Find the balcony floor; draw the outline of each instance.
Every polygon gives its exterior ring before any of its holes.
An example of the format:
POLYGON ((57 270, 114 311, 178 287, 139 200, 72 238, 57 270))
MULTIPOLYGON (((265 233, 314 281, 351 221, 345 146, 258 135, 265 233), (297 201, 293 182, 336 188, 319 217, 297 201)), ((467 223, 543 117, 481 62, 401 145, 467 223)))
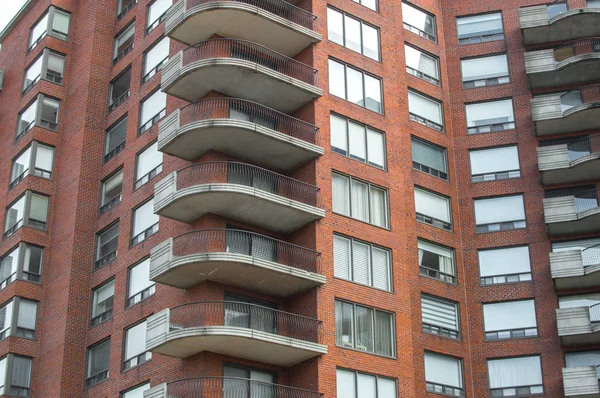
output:
POLYGON ((534 121, 536 128, 536 136, 544 136, 557 134, 600 129, 600 102, 598 103, 586 103, 563 113, 565 117, 534 121))

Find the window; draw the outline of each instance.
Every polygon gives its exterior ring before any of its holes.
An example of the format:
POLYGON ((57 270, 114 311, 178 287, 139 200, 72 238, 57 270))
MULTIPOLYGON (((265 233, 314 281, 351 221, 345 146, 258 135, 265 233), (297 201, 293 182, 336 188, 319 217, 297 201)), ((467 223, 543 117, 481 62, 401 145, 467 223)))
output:
POLYGON ((526 228, 526 222, 523 195, 517 195, 513 196, 509 196, 486 199, 476 199, 474 202, 476 226, 476 232, 479 233, 503 231, 526 228))
POLYGON ((152 353, 146 350, 146 335, 147 323, 146 320, 125 330, 125 336, 124 359, 123 366, 123 370, 127 370, 131 368, 142 364, 148 361, 152 358, 152 353))
POLYGON ((149 297, 155 293, 155 283, 150 280, 150 258, 148 258, 129 269, 128 278, 128 290, 127 307, 133 306, 149 297))
POLYGON ((600 364, 600 351, 596 350, 595 351, 591 351, 575 352, 565 353, 565 357, 566 367, 569 368, 586 367, 591 366, 597 369, 598 380, 600 377, 600 368, 598 367, 600 364))
POLYGON ((141 242, 158 232, 159 226, 159 215, 154 213, 154 203, 153 198, 141 205, 133 211, 133 226, 131 242, 132 246, 141 242))
POLYGON ((123 18, 127 12, 133 8, 137 2, 137 0, 118 0, 117 11, 117 20, 119 20, 123 18))
POLYGON ((36 331, 37 312, 38 304, 35 302, 16 297, 4 305, 0 309, 0 340, 12 336, 30 339, 35 339, 36 331), (14 318, 16 315, 16 321, 14 318))
POLYGON ((391 292, 391 254, 389 250, 368 243, 345 237, 334 235, 334 269, 335 277, 374 287, 391 292))
POLYGON ((118 251, 119 223, 117 222, 110 226, 103 231, 97 234, 95 270, 98 269, 116 259, 118 251))
POLYGON ((16 232, 21 226, 25 226, 38 229, 45 230, 47 221, 48 209, 48 197, 37 194, 27 190, 24 194, 7 209, 5 221, 4 238, 7 238, 16 232))
POLYGON ((463 88, 472 88, 509 83, 510 81, 506 54, 490 56, 461 60, 463 88))
POLYGON ((407 44, 404 45, 405 50, 406 68, 407 73, 411 74, 421 79, 436 85, 440 85, 439 59, 420 50, 407 44))
POLYGON ((147 34, 151 32, 163 22, 166 17, 166 13, 172 4, 172 0, 155 0, 148 6, 146 32, 147 34))
POLYGON ((4 288, 17 279, 39 283, 41 280, 41 272, 43 256, 43 248, 37 246, 33 246, 25 243, 21 243, 0 259, 0 290, 4 288))
POLYGON ((263 397, 267 398, 282 395, 276 393, 277 389, 276 384, 276 373, 249 367, 237 365, 223 365, 223 398, 236 398, 241 394, 248 397, 263 397))
POLYGON ((125 28, 121 33, 119 33, 115 39, 114 49, 113 56, 113 64, 115 64, 133 49, 134 45, 135 27, 135 23, 133 22, 125 28))
POLYGON ((144 57, 143 82, 146 82, 162 69, 169 59, 170 41, 169 37, 164 37, 150 48, 149 50, 144 53, 144 57))
POLYGON ((598 201, 598 191, 596 185, 586 185, 569 188, 557 189, 545 191, 545 198, 556 198, 573 196, 575 203, 575 209, 577 213, 579 213, 597 208, 599 206, 598 201))
POLYGON ((600 265, 600 239, 584 239, 582 240, 578 240, 559 242, 552 242, 552 252, 554 253, 568 251, 580 251, 583 265, 584 268, 593 265, 600 265))
POLYGON ((436 42, 436 24, 434 16, 405 2, 402 2, 402 17, 404 29, 408 30, 431 41, 436 42))
POLYGON ((424 359, 425 368, 426 388, 427 392, 452 396, 465 397, 463 383, 462 360, 445 355, 429 352, 425 352, 424 359))
POLYGON ((334 60, 329 59, 329 92, 333 95, 337 96, 360 106, 374 111, 379 113, 383 113, 382 102, 382 86, 380 78, 369 75, 363 71, 334 60))
POLYGON ((12 354, 9 354, 0 360, 0 394, 21 397, 28 397, 30 394, 31 382, 32 360, 33 359, 12 354))
POLYGON ((415 187, 414 193, 416 213, 416 220, 448 231, 452 230, 451 212, 450 199, 431 192, 420 189, 415 187))
POLYGON ((30 90, 41 78, 42 70, 43 56, 40 56, 25 70, 25 74, 22 93, 24 94, 30 90))
POLYGON ((93 290, 92 313, 91 326, 94 327, 112 318, 114 295, 114 288, 115 284, 114 280, 112 280, 93 290))
POLYGON ((600 314, 598 309, 600 302, 600 294, 584 294, 568 296, 559 297, 559 308, 569 308, 584 307, 588 307, 590 311, 590 321, 595 324, 600 321, 600 314))
POLYGON ((367 24, 364 22, 341 11, 328 7, 327 12, 328 36, 329 40, 355 51, 375 60, 380 60, 379 47, 379 29, 367 24))
POLYGON ((519 163, 518 146, 509 146, 496 148, 473 150, 469 151, 471 170, 472 182, 482 182, 508 179, 513 178, 517 178, 521 176, 519 163))
POLYGON ((457 28, 459 44, 462 45, 479 43, 500 40, 504 40, 504 34, 502 20, 502 16, 500 12, 492 13, 479 15, 460 17, 457 18, 457 28))
POLYGON ((520 247, 500 248, 494 249, 478 250, 478 256, 481 284, 486 285, 523 282, 532 280, 530 261, 530 255, 528 246, 518 246, 520 247))
POLYGON ((58 126, 58 118, 60 103, 59 101, 41 94, 39 94, 34 101, 27 106, 19 115, 16 139, 17 141, 36 125, 46 129, 56 131, 58 126))
POLYGON ((129 98, 130 94, 131 67, 129 67, 117 77, 110 83, 109 92, 109 112, 115 109, 127 99, 129 98))
POLYGON ((67 40, 68 36, 70 21, 70 14, 51 6, 48 10, 31 29, 30 32, 28 47, 28 52, 29 52, 38 45, 43 38, 48 34, 62 40, 67 40))
POLYGON ((58 84, 62 84, 64 73, 65 57, 46 48, 42 53, 25 71, 22 93, 23 95, 28 92, 42 79, 44 79, 58 84))
POLYGON ((67 41, 70 22, 70 14, 59 10, 55 8, 53 8, 54 13, 51 25, 52 26, 51 35, 62 39, 67 41))
POLYGON ((120 395, 120 398, 144 398, 143 392, 150 389, 150 383, 147 383, 140 386, 135 387, 125 392, 120 395))
POLYGON ((360 372, 337 368, 336 373, 337 396, 347 398, 397 398, 397 389, 396 380, 360 372))
POLYGON ((136 174, 135 189, 139 188, 148 182, 162 171, 163 154, 157 150, 157 141, 137 155, 136 164, 136 174))
POLYGON ((276 310, 277 306, 276 304, 244 296, 231 294, 226 292, 224 297, 225 301, 225 310, 224 314, 225 320, 225 326, 230 326, 256 330, 274 334, 277 334, 277 322, 275 318, 277 314, 276 310))
POLYGON ((110 345, 110 338, 89 348, 88 347, 87 358, 86 387, 91 387, 109 378, 109 367, 110 345))
POLYGON ((422 320, 423 332, 437 335, 453 339, 460 339, 460 334, 459 323, 458 304, 456 303, 426 295, 421 295, 422 320))
POLYGON ((125 148, 126 137, 127 121, 127 115, 109 129, 106 133, 105 148, 104 161, 106 162, 111 159, 119 153, 125 148))
POLYGON ((421 275, 441 280, 441 281, 454 284, 456 281, 456 271, 454 263, 454 250, 450 249, 434 244, 420 240, 418 240, 418 254, 420 273, 421 275))
POLYGON ((536 337, 538 334, 534 300, 522 300, 520 301, 515 301, 487 304, 483 305, 484 322, 485 336, 486 340, 490 340, 511 339, 527 337, 536 337))
POLYGON ((515 128, 512 99, 507 100, 491 101, 471 104, 467 104, 465 108, 466 112, 468 134, 477 134, 495 132, 510 130, 515 128))
POLYGON ((45 37, 48 32, 49 12, 46 12, 38 22, 31 28, 29 38, 28 48, 28 52, 29 52, 38 45, 40 41, 45 37))
POLYGON ((385 136, 382 132, 375 130, 368 126, 360 124, 349 119, 334 114, 330 114, 330 124, 331 146, 332 151, 379 168, 385 168, 386 151, 385 136))
POLYGON ((139 134, 142 134, 148 130, 162 118, 165 116, 166 108, 166 94, 160 90, 158 90, 142 101, 141 106, 139 134))
POLYGON ((36 141, 32 141, 31 145, 15 159, 13 161, 11 173, 11 181, 9 187, 11 189, 21 181, 28 175, 32 175, 43 178, 50 179, 52 176, 54 152, 54 148, 41 144, 36 141))
POLYGON ((430 174, 441 179, 448 180, 448 171, 447 164, 446 149, 411 136, 412 158, 413 168, 420 171, 430 174))
POLYGON ((121 202, 122 194, 123 172, 123 168, 118 171, 110 176, 102 182, 101 203, 100 212, 101 214, 111 209, 119 203, 121 202))
POLYGON ((394 314, 346 302, 336 301, 335 313, 336 321, 336 344, 341 347, 354 349, 379 355, 391 357, 395 356, 394 337, 395 339, 394 314))
POLYGON ((417 93, 409 89, 408 94, 409 115, 411 120, 441 132, 443 132, 444 128, 442 103, 438 101, 417 93))
POLYGON ((528 397, 534 394, 544 394, 540 356, 527 356, 527 357, 487 360, 490 389, 490 395, 493 397, 528 397))
POLYGON ((378 7, 378 0, 352 0, 356 3, 358 3, 362 5, 375 11, 377 11, 378 7))
POLYGON ((376 187, 368 183, 335 173, 332 174, 333 189, 333 212, 340 214, 384 228, 389 228, 388 203, 388 194, 386 190, 376 187))

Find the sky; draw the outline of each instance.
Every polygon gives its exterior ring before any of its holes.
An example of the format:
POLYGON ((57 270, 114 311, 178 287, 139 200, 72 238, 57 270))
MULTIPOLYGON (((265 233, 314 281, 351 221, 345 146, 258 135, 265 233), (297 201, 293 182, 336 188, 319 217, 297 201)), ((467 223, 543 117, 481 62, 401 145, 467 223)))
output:
POLYGON ((25 0, 0 0, 0 31, 4 30, 5 26, 8 24, 17 12, 22 6, 25 2, 25 0))

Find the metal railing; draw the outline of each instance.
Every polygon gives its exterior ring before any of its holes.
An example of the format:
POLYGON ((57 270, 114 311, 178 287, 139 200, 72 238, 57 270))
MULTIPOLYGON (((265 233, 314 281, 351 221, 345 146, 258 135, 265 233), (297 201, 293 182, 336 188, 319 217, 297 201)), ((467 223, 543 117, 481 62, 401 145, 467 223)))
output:
POLYGON ((596 148, 596 152, 600 152, 600 134, 582 138, 571 142, 567 144, 567 147, 569 155, 569 160, 572 161, 576 160, 591 154, 592 152, 592 148, 596 148))
POLYGON ((411 120, 436 130, 442 132, 444 131, 444 127, 443 125, 436 122, 430 120, 424 117, 411 112, 409 112, 409 116, 410 120, 411 120))
POLYGON ((320 189, 315 186, 253 165, 236 162, 217 161, 192 165, 177 171, 177 189, 180 190, 197 185, 215 183, 221 183, 236 184, 250 187, 309 205, 318 207, 321 203, 320 189))
POLYGON ((547 10, 548 18, 549 20, 569 10, 568 0, 557 0, 555 1, 547 4, 547 10))
POLYGON ((158 17, 153 23, 146 28, 146 36, 156 28, 166 19, 167 11, 166 11, 158 17))
POLYGON ((582 259, 584 267, 592 265, 600 265, 600 244, 596 244, 588 247, 582 250, 582 259))
POLYGON ((157 175, 162 172, 162 163, 161 163, 146 174, 135 181, 134 185, 134 189, 136 190, 147 183, 151 180, 157 175))
POLYGON ((141 126, 139 127, 138 132, 138 136, 143 134, 149 130, 163 118, 166 114, 166 108, 164 108, 161 110, 141 126))
POLYGON ((575 107, 585 104, 593 104, 597 107, 600 107, 600 84, 594 84, 596 85, 591 85, 570 91, 565 93, 560 96, 561 106, 563 113, 575 107))
POLYGON ((484 286, 498 284, 516 283, 528 281, 532 281, 532 276, 530 272, 525 272, 523 273, 515 273, 499 275, 481 277, 480 280, 481 285, 484 286))
POLYGON ((86 379, 86 387, 90 387, 95 385, 109 378, 109 371, 108 369, 98 373, 87 378, 86 379))
POLYGON ((281 311, 271 308, 249 303, 233 301, 206 301, 180 305, 170 309, 170 331, 196 327, 221 326, 236 327, 260 331, 280 336, 314 343, 318 343, 322 336, 322 322, 316 319, 281 311))
POLYGON ((262 66, 315 86, 318 84, 318 72, 315 68, 288 57, 259 44, 243 40, 223 38, 224 39, 213 39, 201 42, 191 46, 184 50, 183 55, 183 64, 184 66, 194 62, 210 59, 224 59, 231 58, 244 60, 256 63, 262 66))
MULTIPOLYGON (((309 29, 315 30, 315 22, 317 17, 309 12, 283 0, 219 0, 219 3, 226 3, 230 2, 246 4, 257 7, 309 29)), ((214 3, 216 0, 186 0, 186 9, 189 10, 194 7, 200 6, 204 4, 214 3)))
POLYGON ((167 383, 167 395, 171 397, 225 398, 305 398, 322 398, 323 394, 313 391, 276 384, 268 383, 249 379, 233 377, 200 377, 180 380, 167 383))
POLYGON ((316 251, 253 232, 231 229, 208 229, 185 233, 173 238, 173 256, 178 257, 202 253, 214 253, 223 252, 243 254, 304 270, 309 272, 320 273, 320 253, 316 251))
POLYGON ((99 208, 99 214, 101 215, 110 210, 122 201, 122 193, 121 193, 116 196, 108 201, 99 208))
POLYGON ((542 395, 544 391, 543 385, 539 384, 540 385, 536 385, 518 386, 514 386, 498 388, 490 389, 490 397, 528 397, 532 395, 542 395))
POLYGON ((142 81, 144 84, 148 81, 160 71, 161 71, 168 61, 169 57, 167 56, 148 72, 143 76, 142 81))
POLYGON ((574 195, 575 201, 576 212, 579 213, 598 208, 599 207, 598 200, 598 193, 599 189, 594 189, 583 192, 574 195))
POLYGON ((220 119, 232 119, 252 122, 295 138, 314 144, 318 144, 318 136, 319 128, 314 125, 267 107, 258 103, 242 99, 230 98, 208 98, 186 106, 180 110, 180 124, 181 126, 201 120, 220 119))
POLYGON ((464 389, 457 387, 435 383, 427 381, 426 384, 426 391, 431 393, 435 393, 449 396, 458 397, 465 397, 464 389))
POLYGON ((2 290, 8 286, 10 284, 15 281, 17 276, 17 272, 14 272, 1 281, 0 282, 0 290, 2 290))
POLYGON ((149 227, 145 230, 131 238, 130 245, 131 247, 136 245, 147 239, 155 234, 159 231, 159 222, 156 222, 156 223, 149 227))
POLYGON ((493 181, 502 180, 521 177, 520 170, 508 170, 506 171, 492 172, 488 173, 478 174, 473 174, 471 178, 472 182, 476 183, 481 182, 493 181))
POLYGON ((554 49, 554 56, 555 62, 560 62, 576 56, 600 52, 599 50, 600 42, 600 37, 590 37, 592 38, 581 39, 569 42, 559 46, 554 49))
POLYGON ((127 298, 126 305, 127 309, 128 308, 146 299, 151 296, 155 293, 155 286, 154 284, 139 292, 132 296, 127 298))
POLYGON ((406 22, 403 22, 403 28, 407 30, 420 36, 435 43, 437 42, 437 39, 435 35, 424 31, 406 22))
POLYGON ((115 65, 123 58, 130 52, 133 50, 134 46, 134 43, 132 38, 132 42, 125 47, 122 51, 121 50, 113 60, 113 65, 115 65))
POLYGON ((111 308, 95 316, 91 319, 91 327, 94 327, 99 325, 112 318, 113 314, 113 308, 111 308))
POLYGON ((439 228, 449 231, 452 231, 452 223, 441 220, 421 213, 416 213, 416 220, 433 226, 439 228))
POLYGON ((447 328, 436 325, 425 323, 422 324, 424 334, 425 333, 434 334, 443 337, 458 340, 460 339, 460 331, 447 328))
POLYGON ((128 12, 129 11, 137 4, 137 0, 130 2, 127 6, 120 11, 117 16, 117 21, 122 19, 128 12))
POLYGON ((456 276, 454 275, 448 274, 438 270, 433 269, 420 265, 420 275, 440 280, 444 282, 452 284, 456 284, 456 276))
POLYGON ((501 340, 522 338, 529 337, 538 337, 538 331, 537 327, 529 327, 531 328, 510 329, 485 332, 485 339, 489 341, 501 340))
POLYGON ((108 111, 111 112, 127 100, 130 96, 130 90, 127 90, 126 92, 122 94, 111 103, 108 108, 108 111))
POLYGON ((105 164, 107 162, 114 157, 119 153, 125 148, 126 141, 123 141, 108 153, 104 155, 104 160, 105 164))

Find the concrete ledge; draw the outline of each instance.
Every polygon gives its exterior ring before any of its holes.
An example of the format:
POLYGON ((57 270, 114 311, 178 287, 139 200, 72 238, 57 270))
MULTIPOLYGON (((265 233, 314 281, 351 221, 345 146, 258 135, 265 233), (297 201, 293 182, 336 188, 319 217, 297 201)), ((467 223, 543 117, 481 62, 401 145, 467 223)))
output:
POLYGON ((600 178, 600 152, 590 154, 571 161, 567 144, 563 144, 544 147, 538 147, 537 150, 539 171, 542 175, 542 185, 551 185, 580 182, 600 178))
POLYGON ((575 289, 600 286, 600 264, 596 264, 584 266, 582 251, 578 250, 566 251, 553 253, 549 253, 551 274, 557 289, 575 289))
POLYGON ((525 52, 525 61, 529 82, 531 88, 548 88, 558 86, 582 85, 596 80, 597 71, 600 67, 600 53, 591 53, 576 55, 559 62, 555 61, 553 49, 525 52))
POLYGON ((600 324, 591 322, 590 317, 590 312, 589 307, 575 307, 571 308, 560 308, 556 309, 558 334, 563 345, 596 344, 600 343, 600 324))
POLYGON ((595 366, 584 366, 586 367, 568 368, 563 368, 562 371, 565 397, 577 397, 582 398, 600 397, 600 389, 598 380, 597 369, 595 366))

